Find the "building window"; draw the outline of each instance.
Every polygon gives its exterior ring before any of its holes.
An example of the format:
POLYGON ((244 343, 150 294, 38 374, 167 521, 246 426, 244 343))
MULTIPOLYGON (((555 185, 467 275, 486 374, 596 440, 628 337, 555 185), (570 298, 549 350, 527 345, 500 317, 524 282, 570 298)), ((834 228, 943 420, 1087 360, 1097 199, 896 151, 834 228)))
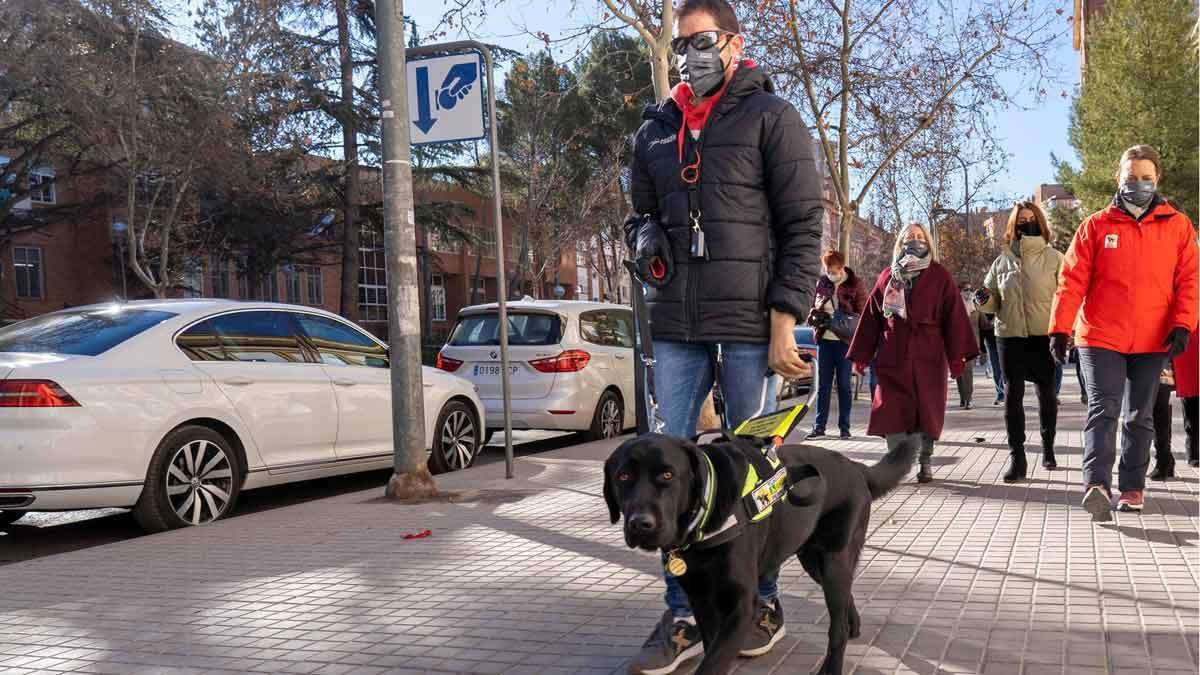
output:
POLYGON ((283 265, 282 272, 284 279, 285 302, 292 304, 300 304, 302 295, 301 288, 301 272, 295 265, 283 265))
POLYGON ((210 257, 209 266, 209 278, 211 297, 226 299, 230 297, 230 269, 228 261, 220 256, 215 255, 210 257))
POLYGON ((25 299, 39 299, 43 297, 43 284, 42 251, 37 247, 18 247, 13 247, 13 266, 16 279, 17 297, 25 299))
POLYGON ((455 253, 460 251, 462 247, 462 243, 460 239, 441 231, 434 230, 429 232, 428 237, 429 246, 433 251, 440 252, 455 253))
POLYGON ((311 265, 304 267, 304 274, 306 281, 306 289, 307 293, 306 300, 307 304, 317 306, 323 305, 323 280, 320 266, 311 265))
POLYGON ((477 255, 483 257, 494 258, 496 253, 495 229, 493 227, 483 226, 474 230, 476 241, 474 245, 473 252, 477 255))
POLYGON ((438 322, 442 322, 446 321, 446 293, 444 283, 444 277, 440 274, 433 274, 431 277, 430 300, 431 304, 431 315, 432 321, 438 322))
POLYGON ((34 169, 28 174, 29 190, 30 190, 29 197, 31 201, 36 203, 51 204, 55 204, 55 196, 54 173, 52 169, 34 169))
POLYGON ((184 273, 182 281, 182 293, 183 297, 201 297, 203 293, 204 267, 202 262, 197 262, 187 267, 184 273))
POLYGON ((258 301, 277 302, 279 299, 279 291, 276 270, 273 269, 260 275, 255 281, 253 299, 258 301))
POLYGON ((364 323, 383 323, 387 321, 387 284, 385 254, 382 237, 372 230, 364 228, 361 236, 359 280, 359 309, 360 321, 364 323))

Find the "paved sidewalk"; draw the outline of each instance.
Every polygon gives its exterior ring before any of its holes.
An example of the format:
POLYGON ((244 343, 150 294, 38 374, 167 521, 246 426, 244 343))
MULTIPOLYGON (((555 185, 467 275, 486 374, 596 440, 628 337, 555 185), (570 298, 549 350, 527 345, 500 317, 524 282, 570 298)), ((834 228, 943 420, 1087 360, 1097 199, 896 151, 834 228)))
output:
MULTIPOLYGON (((575 446, 518 461, 519 480, 505 482, 499 464, 444 478, 442 488, 467 491, 463 502, 406 507, 381 500, 381 488, 254 514, 197 529, 171 532, 0 567, 0 672, 183 673, 245 672, 336 673, 428 672, 547 673, 619 673, 661 614, 661 580, 656 557, 627 550, 601 499, 601 465, 614 443, 575 446), (427 539, 403 540, 402 534, 432 529, 427 539)), ((1097 526, 1080 508, 1081 411, 1073 381, 1064 385, 1058 471, 1047 472, 1032 460, 1030 481, 1008 487, 999 480, 1006 453, 1001 409, 950 410, 947 433, 935 450, 935 481, 926 487, 908 483, 876 504, 855 588, 864 633, 848 649, 847 670, 857 673, 1194 673, 1198 666, 1197 471, 1179 461, 1180 479, 1150 486, 1144 515, 1116 514, 1114 522, 1097 526)), ((827 627, 820 590, 794 563, 781 576, 789 634, 771 654, 739 665, 738 673, 808 672, 820 661, 827 627)), ((870 463, 883 454, 879 438, 823 443, 870 463)), ((1175 404, 1177 458, 1183 449, 1179 404, 1175 404)), ((862 432, 867 405, 859 402, 854 429, 862 432)))

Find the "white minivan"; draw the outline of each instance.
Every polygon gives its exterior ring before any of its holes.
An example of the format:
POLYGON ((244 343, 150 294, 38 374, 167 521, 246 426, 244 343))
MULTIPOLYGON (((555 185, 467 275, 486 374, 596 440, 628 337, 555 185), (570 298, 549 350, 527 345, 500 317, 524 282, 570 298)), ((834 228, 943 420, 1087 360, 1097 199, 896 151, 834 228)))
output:
MULTIPOLYGON (((634 320, 630 307, 596 302, 528 299, 508 303, 508 337, 510 356, 512 423, 514 429, 582 431, 589 440, 616 437, 632 426, 635 415, 634 356, 634 320)), ((460 311, 450 337, 438 355, 437 367, 473 382, 484 405, 489 433, 503 428, 503 414, 497 304, 470 306, 460 311)))

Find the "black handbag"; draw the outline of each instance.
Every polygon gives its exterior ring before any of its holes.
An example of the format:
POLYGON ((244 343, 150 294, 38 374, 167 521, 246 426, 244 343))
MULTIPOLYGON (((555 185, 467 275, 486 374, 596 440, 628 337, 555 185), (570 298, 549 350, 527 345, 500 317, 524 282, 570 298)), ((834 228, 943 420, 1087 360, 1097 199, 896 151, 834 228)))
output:
POLYGON ((832 319, 828 327, 838 338, 848 343, 851 342, 859 324, 860 316, 855 314, 845 313, 839 309, 835 309, 832 319))

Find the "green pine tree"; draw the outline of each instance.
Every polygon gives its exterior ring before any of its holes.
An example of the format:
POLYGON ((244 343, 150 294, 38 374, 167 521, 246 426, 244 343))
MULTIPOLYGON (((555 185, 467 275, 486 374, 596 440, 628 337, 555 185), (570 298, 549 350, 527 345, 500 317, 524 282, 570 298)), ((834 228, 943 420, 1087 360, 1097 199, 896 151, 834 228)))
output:
POLYGON ((1198 212, 1198 105, 1198 58, 1189 34, 1195 22, 1193 0, 1109 0, 1088 42, 1086 68, 1079 93, 1074 100, 1069 133, 1071 143, 1082 160, 1081 170, 1059 163, 1059 180, 1071 187, 1088 214, 1104 207, 1116 190, 1115 175, 1121 152, 1134 144, 1150 144, 1162 154, 1163 175, 1158 192, 1175 203, 1195 222, 1198 212))

